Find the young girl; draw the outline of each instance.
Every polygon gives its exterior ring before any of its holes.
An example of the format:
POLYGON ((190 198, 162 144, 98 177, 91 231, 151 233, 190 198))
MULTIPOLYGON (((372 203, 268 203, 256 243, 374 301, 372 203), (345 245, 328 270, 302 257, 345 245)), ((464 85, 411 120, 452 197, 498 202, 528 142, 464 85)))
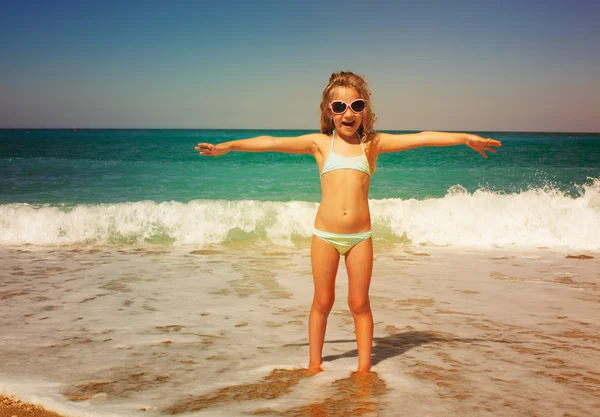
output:
POLYGON ((376 132, 373 128, 376 117, 372 110, 371 93, 364 78, 350 72, 333 73, 322 94, 321 109, 321 133, 310 134, 292 138, 279 138, 264 136, 218 144, 201 143, 195 148, 201 155, 220 156, 230 151, 261 152, 271 151, 313 155, 319 168, 322 193, 322 199, 315 219, 311 250, 311 259, 314 282, 314 295, 309 318, 309 346, 310 356, 308 369, 313 372, 321 371, 322 353, 328 316, 334 303, 335 280, 340 257, 344 255, 348 276, 348 304, 354 319, 358 353, 358 371, 369 371, 373 336, 373 320, 369 299, 369 292, 373 263, 373 248, 368 195, 371 175, 375 172, 377 157, 380 153, 401 151, 422 146, 445 146, 465 144, 487 158, 485 151, 496 152, 491 146, 501 147, 500 141, 483 138, 473 134, 424 131, 420 133, 396 135, 376 132))

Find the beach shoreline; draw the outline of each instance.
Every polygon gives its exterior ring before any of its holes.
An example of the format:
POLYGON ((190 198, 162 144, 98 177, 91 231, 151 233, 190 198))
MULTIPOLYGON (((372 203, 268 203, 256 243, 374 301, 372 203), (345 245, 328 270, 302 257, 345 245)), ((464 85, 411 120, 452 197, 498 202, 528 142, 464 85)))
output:
POLYGON ((61 415, 48 410, 39 406, 21 401, 13 397, 8 397, 0 394, 0 417, 12 417, 16 416, 21 417, 65 417, 61 415))
MULTIPOLYGON (((64 416, 158 416, 206 410, 212 416, 234 416, 257 412, 275 416, 301 415, 316 406, 328 417, 352 414, 351 407, 375 410, 382 416, 391 416, 401 406, 407 416, 478 415, 590 415, 600 404, 600 376, 597 359, 600 347, 599 251, 529 248, 479 249, 381 245, 376 248, 371 297, 375 320, 371 379, 359 380, 351 373, 357 365, 352 319, 346 304, 347 281, 344 265, 341 261, 336 284, 336 303, 330 317, 324 352, 324 372, 308 378, 303 373, 307 354, 306 320, 312 294, 309 248, 270 246, 248 248, 237 244, 199 248, 158 246, 0 247, 0 261, 6 266, 0 280, 0 319, 7 336, 1 347, 0 393, 6 398, 29 399, 64 416)), ((46 417, 40 407, 5 399, 0 412, 46 417)))

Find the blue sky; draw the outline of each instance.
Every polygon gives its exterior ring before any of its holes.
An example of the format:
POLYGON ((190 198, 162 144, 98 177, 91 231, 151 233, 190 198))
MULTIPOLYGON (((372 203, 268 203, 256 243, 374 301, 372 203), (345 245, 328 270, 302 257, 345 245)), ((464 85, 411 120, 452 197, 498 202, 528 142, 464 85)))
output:
POLYGON ((35 1, 4 1, 0 23, 0 127, 257 128, 319 129, 319 98, 332 71, 350 70, 366 76, 373 93, 378 129, 419 130, 507 130, 600 132, 600 2, 594 1, 445 1, 402 2, 316 1, 287 2, 281 1, 189 1, 135 2, 35 1))

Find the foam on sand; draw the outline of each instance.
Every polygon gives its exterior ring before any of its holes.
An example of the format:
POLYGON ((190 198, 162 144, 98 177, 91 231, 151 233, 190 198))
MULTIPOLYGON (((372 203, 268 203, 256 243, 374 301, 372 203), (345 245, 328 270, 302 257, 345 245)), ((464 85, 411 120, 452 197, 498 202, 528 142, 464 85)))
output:
POLYGON ((0 248, 0 324, 2 328, 0 392, 47 407, 68 416, 161 416, 175 412, 217 416, 240 416, 250 414, 294 416, 321 409, 325 416, 372 413, 393 417, 400 408, 406 416, 489 414, 504 416, 535 414, 552 416, 592 414, 599 407, 600 375, 596 368, 600 339, 599 253, 591 251, 514 250, 459 250, 448 248, 398 246, 377 250, 371 292, 371 303, 376 321, 371 374, 353 374, 357 361, 353 323, 346 304, 347 279, 341 262, 336 288, 336 303, 330 316, 324 352, 324 372, 311 376, 302 368, 308 359, 307 318, 313 290, 308 249, 211 247, 199 250, 188 246, 156 250, 156 247, 0 248))

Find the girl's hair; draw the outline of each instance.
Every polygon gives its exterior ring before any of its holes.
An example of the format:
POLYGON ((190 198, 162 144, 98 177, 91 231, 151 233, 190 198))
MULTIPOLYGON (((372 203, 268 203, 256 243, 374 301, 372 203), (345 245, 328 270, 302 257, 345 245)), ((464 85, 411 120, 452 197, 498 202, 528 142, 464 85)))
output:
POLYGON ((321 113, 321 134, 331 135, 335 129, 332 117, 329 110, 329 104, 331 100, 331 94, 334 89, 340 87, 349 87, 354 88, 365 102, 365 108, 363 115, 362 123, 358 130, 361 140, 365 142, 369 134, 374 131, 373 126, 377 118, 373 111, 371 101, 371 93, 369 89, 365 78, 348 71, 340 71, 332 74, 327 85, 322 94, 322 100, 320 105, 321 113))

